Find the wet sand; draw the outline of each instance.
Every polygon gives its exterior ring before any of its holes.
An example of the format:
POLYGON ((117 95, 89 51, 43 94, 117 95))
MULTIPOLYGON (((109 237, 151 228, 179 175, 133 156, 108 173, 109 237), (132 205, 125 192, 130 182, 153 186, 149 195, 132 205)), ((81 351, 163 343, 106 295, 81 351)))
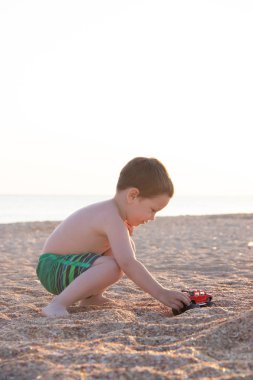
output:
POLYGON ((171 289, 202 288, 212 294, 215 305, 207 308, 194 309, 174 317, 170 310, 139 289, 125 277, 107 291, 107 295, 116 301, 118 305, 81 308, 74 306, 69 309, 71 316, 54 320, 40 316, 40 309, 48 303, 52 297, 38 282, 35 271, 39 254, 45 239, 58 223, 52 222, 19 223, 0 225, 1 272, 0 325, 1 336, 0 357, 0 379, 10 380, 51 379, 83 380, 104 379, 205 379, 226 380, 253 379, 253 309, 252 296, 253 274, 253 247, 247 244, 253 241, 253 214, 237 215, 166 217, 157 218, 155 222, 139 227, 134 234, 138 258, 164 286, 171 289))

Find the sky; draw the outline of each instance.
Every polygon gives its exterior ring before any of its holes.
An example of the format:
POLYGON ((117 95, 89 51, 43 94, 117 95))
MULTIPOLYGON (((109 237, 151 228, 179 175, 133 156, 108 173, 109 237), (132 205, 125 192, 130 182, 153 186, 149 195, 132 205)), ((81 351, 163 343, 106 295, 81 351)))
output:
POLYGON ((174 184, 176 195, 253 195, 253 140, 252 136, 253 124, 253 21, 253 2, 244 0, 154 1, 145 0, 109 1, 61 0, 28 1, 0 0, 0 175, 1 181, 0 194, 114 194, 119 171, 131 158, 138 156, 156 157, 165 164, 174 184))

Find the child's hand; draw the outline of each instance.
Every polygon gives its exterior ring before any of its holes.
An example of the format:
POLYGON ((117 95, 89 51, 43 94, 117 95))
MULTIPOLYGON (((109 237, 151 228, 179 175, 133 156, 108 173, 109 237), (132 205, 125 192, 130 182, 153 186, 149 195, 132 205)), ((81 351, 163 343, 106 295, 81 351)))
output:
POLYGON ((133 234, 134 227, 127 222, 127 220, 125 220, 125 224, 129 232, 130 236, 134 235, 133 234))
POLYGON ((186 305, 187 307, 190 303, 191 302, 189 297, 182 292, 176 291, 171 291, 167 289, 163 289, 163 290, 159 298, 158 298, 160 302, 169 307, 178 311, 184 307, 186 305))

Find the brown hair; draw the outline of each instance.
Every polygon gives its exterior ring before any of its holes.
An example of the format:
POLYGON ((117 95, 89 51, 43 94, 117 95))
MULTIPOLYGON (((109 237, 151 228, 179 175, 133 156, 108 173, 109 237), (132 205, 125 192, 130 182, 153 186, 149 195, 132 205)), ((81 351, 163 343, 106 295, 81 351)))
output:
POLYGON ((136 157, 127 163, 123 168, 120 173, 117 185, 117 191, 124 190, 130 187, 136 187, 140 192, 139 196, 145 198, 150 198, 159 195, 163 194, 167 194, 170 198, 173 196, 174 190, 173 184, 166 169, 162 163, 158 160, 154 158, 136 157))

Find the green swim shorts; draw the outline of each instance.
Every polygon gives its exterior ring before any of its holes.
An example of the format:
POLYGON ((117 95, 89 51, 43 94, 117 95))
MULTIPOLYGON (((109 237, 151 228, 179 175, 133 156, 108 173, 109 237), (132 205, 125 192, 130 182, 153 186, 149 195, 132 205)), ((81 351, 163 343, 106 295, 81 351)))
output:
POLYGON ((61 293, 72 281, 82 273, 86 271, 93 263, 97 258, 101 257, 101 255, 95 253, 75 254, 71 254, 63 255, 57 254, 45 253, 40 256, 38 264, 36 271, 39 279, 44 288, 53 294, 57 295, 61 293))

